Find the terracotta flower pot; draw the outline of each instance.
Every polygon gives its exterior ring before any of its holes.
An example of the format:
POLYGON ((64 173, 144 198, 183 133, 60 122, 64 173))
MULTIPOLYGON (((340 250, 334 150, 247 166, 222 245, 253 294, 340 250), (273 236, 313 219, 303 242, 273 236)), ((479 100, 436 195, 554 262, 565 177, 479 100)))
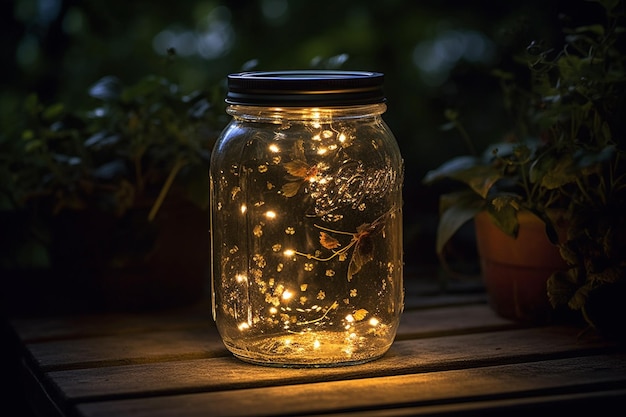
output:
POLYGON ((478 250, 481 260, 481 269, 490 305, 501 316, 518 321, 533 323, 545 323, 551 320, 554 312, 548 300, 546 285, 548 279, 554 271, 568 268, 561 257, 557 246, 551 243, 546 235, 544 222, 530 212, 521 211, 517 214, 520 225, 518 237, 515 239, 503 233, 492 221, 487 212, 480 212, 475 218, 476 235, 478 250))

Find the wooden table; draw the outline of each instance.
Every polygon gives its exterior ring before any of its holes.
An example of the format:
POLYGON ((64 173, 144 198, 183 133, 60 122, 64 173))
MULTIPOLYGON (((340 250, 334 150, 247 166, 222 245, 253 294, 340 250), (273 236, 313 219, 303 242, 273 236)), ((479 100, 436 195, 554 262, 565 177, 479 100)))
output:
POLYGON ((581 327, 561 325, 534 327, 521 325, 496 316, 489 307, 482 291, 418 291, 416 281, 407 280, 406 308, 395 343, 383 358, 363 365, 321 369, 294 369, 272 368, 246 364, 232 357, 223 346, 210 317, 210 308, 206 303, 177 310, 130 314, 114 313, 68 317, 16 319, 10 321, 20 355, 20 387, 36 415, 85 417, 192 416, 330 415, 351 416, 450 415, 527 415, 532 412, 555 412, 564 416, 571 411, 596 413, 618 407, 618 415, 623 415, 626 402, 626 352, 622 347, 590 335, 580 337, 581 327))

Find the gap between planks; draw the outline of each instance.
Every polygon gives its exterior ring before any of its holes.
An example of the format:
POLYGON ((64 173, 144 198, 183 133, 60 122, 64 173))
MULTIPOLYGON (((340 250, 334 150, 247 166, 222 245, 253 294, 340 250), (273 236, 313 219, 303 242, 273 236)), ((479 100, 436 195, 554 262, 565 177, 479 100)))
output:
POLYGON ((539 402, 543 396, 616 390, 622 395, 626 386, 626 361, 623 355, 617 356, 600 355, 583 358, 571 358, 418 374, 389 376, 225 391, 76 404, 81 417, 100 417, 114 415, 118 417, 138 417, 142 416, 163 417, 172 415, 189 417, 210 415, 215 416, 309 415, 319 413, 359 412, 373 409, 378 410, 389 408, 411 407, 419 411, 419 406, 456 405, 456 411, 472 410, 472 404, 478 401, 528 398, 528 402, 539 402))

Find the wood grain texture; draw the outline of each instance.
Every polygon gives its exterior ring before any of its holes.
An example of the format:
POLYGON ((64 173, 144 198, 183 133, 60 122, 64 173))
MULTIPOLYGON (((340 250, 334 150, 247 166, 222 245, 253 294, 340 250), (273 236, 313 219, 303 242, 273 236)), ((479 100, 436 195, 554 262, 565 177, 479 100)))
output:
POLYGON ((513 398, 520 395, 540 396, 544 395, 582 392, 609 384, 626 388, 626 363, 624 356, 593 356, 584 358, 574 358, 457 370, 302 384, 170 396, 90 403, 77 406, 79 410, 85 417, 126 416, 150 416, 155 417, 175 415, 196 416, 247 416, 253 411, 255 416, 272 415, 291 415, 345 411, 360 411, 385 407, 398 408, 410 406, 452 403, 469 403, 487 398, 513 398))
POLYGON ((498 317, 489 307, 484 292, 477 292, 475 282, 456 282, 453 291, 441 292, 438 282, 410 280, 407 284, 406 306, 394 344, 384 357, 366 364, 333 368, 274 368, 247 364, 236 359, 226 350, 211 319, 210 305, 205 302, 183 309, 138 313, 116 313, 69 317, 14 319, 10 323, 23 353, 21 359, 25 388, 35 410, 60 417, 146 417, 305 415, 385 417, 409 415, 489 416, 545 414, 546 410, 561 415, 566 410, 579 411, 587 407, 610 404, 622 406, 626 401, 626 353, 623 347, 596 337, 581 337, 581 328, 569 325, 529 326, 498 317))
MULTIPOLYGON (((44 370, 48 371, 146 363, 169 360, 202 359, 229 355, 209 317, 202 323, 198 323, 193 315, 180 318, 178 329, 170 330, 169 323, 163 326, 164 331, 144 319, 132 332, 127 324, 119 334, 108 335, 106 330, 110 327, 110 322, 96 320, 92 322, 87 320, 66 323, 66 334, 85 334, 89 331, 94 333, 89 337, 65 337, 58 339, 48 339, 27 343, 28 348, 36 363, 44 370), (106 329, 98 332, 98 326, 102 326, 106 329), (103 333, 107 336, 96 336, 103 333)), ((465 305, 444 309, 434 309, 411 311, 403 314, 398 332, 398 340, 413 338, 431 337, 438 334, 467 333, 482 329, 510 328, 516 326, 510 322, 497 316, 484 305, 465 305)), ((129 322, 136 322, 136 317, 129 315, 129 322)))
POLYGON ((72 401, 120 396, 124 397, 139 396, 146 392, 153 394, 168 394, 189 391, 209 391, 341 380, 415 373, 423 373, 518 362, 544 360, 561 356, 584 355, 594 353, 605 348, 603 343, 577 340, 575 329, 550 328, 546 327, 411 340, 397 341, 383 358, 366 364, 345 367, 313 369, 271 368, 246 364, 230 356, 224 357, 183 361, 178 361, 49 372, 48 378, 72 401))

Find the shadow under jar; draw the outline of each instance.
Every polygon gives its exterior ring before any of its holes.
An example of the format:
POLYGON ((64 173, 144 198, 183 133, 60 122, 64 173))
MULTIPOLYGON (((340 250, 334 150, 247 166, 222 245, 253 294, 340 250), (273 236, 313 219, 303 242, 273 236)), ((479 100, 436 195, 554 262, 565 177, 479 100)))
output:
POLYGON ((383 75, 379 73, 343 71, 281 71, 231 74, 228 78, 227 112, 233 117, 213 149, 210 170, 213 317, 225 346, 237 357, 245 361, 264 365, 306 367, 334 366, 361 363, 381 357, 393 344, 403 307, 402 208, 403 162, 395 138, 381 116, 387 110, 382 89, 383 75))

